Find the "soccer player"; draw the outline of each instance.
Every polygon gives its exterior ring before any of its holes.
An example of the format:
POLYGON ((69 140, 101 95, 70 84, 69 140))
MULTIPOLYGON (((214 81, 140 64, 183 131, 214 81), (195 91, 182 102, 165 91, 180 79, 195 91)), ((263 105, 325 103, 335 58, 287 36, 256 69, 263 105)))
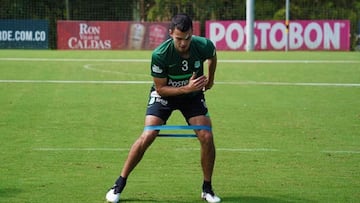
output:
MULTIPOLYGON (((153 78, 153 84, 150 91, 144 126, 164 125, 170 116, 173 110, 180 110, 189 125, 201 125, 211 127, 211 122, 205 102, 204 91, 211 89, 214 84, 214 79, 217 61, 216 49, 212 42, 206 38, 193 35, 193 29, 192 20, 187 14, 178 14, 172 18, 169 31, 170 38, 157 47, 152 53, 151 68, 151 74, 153 78), (207 76, 204 75, 204 70, 203 66, 205 61, 207 61, 207 76)), ((131 148, 122 170, 119 178, 115 181, 115 185, 107 192, 106 196, 107 202, 118 202, 121 194, 126 184, 127 179, 131 172, 141 160, 146 150, 152 143, 160 132, 157 130, 149 130, 145 129, 140 136, 134 143, 131 148)), ((221 202, 220 198, 214 194, 211 182, 215 160, 215 146, 212 132, 206 129, 194 130, 201 145, 201 163, 203 175, 203 181, 201 197, 208 202, 221 202)))

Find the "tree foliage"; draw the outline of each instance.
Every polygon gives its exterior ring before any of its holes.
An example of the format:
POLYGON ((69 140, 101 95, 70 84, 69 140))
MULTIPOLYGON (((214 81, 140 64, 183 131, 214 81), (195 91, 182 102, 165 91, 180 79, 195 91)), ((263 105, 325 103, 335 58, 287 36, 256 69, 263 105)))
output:
MULTIPOLYGON (((61 20, 107 20, 111 21, 128 20, 151 21, 168 21, 175 13, 188 13, 195 20, 199 21, 203 24, 207 20, 246 20, 246 0, 136 0, 108 0, 104 1, 94 0, 0 0, 0 19, 48 19, 50 24, 51 47, 55 49, 56 39, 56 21, 61 20)), ((355 46, 355 34, 358 29, 358 23, 360 20, 360 0, 290 0, 290 20, 310 19, 349 19, 351 23, 353 46, 355 46)), ((281 20, 285 19, 285 0, 255 0, 255 20, 281 20)))

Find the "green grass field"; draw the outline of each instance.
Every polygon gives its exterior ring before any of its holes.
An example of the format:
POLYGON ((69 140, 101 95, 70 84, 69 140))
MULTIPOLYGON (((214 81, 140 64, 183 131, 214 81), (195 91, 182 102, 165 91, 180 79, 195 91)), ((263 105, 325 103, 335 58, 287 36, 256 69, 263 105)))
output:
MULTIPOLYGON (((217 149, 217 158, 213 181, 215 192, 226 202, 262 203, 267 202, 281 203, 298 202, 360 202, 360 54, 352 52, 218 52, 219 59, 215 87, 207 93, 207 104, 210 110, 217 149)), ((130 146, 142 131, 147 98, 151 80, 149 73, 150 51, 68 51, 0 50, 0 202, 23 202, 36 203, 43 202, 76 203, 81 202, 98 203, 105 202, 105 193, 118 176, 130 146)), ((129 178, 127 187, 122 195, 122 202, 203 202, 200 198, 202 179, 199 160, 199 142, 194 138, 158 138, 129 178)), ((175 125, 186 124, 179 113, 175 112, 168 123, 175 125)))

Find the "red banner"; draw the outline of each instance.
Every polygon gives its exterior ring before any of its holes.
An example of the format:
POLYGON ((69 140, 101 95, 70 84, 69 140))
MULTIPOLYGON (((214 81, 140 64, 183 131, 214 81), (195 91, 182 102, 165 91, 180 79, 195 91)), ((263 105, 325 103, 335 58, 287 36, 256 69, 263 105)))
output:
MULTIPOLYGON (((159 45, 162 42, 168 38, 168 22, 156 23, 145 23, 125 21, 57 21, 57 48, 60 49, 91 50, 102 50, 135 49, 153 49, 159 45)), ((194 22, 194 35, 200 35, 200 22, 194 22)))

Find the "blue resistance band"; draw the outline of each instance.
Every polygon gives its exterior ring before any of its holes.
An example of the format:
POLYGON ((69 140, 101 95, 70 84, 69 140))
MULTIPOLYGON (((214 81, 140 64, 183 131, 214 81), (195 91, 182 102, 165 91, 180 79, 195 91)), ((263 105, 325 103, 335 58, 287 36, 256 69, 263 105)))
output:
MULTIPOLYGON (((153 126, 146 126, 145 125, 144 130, 206 130, 211 131, 212 129, 211 127, 202 125, 190 125, 186 126, 178 125, 157 125, 153 126)), ((157 136, 162 137, 197 137, 196 134, 172 134, 166 133, 168 134, 160 134, 157 136)))

